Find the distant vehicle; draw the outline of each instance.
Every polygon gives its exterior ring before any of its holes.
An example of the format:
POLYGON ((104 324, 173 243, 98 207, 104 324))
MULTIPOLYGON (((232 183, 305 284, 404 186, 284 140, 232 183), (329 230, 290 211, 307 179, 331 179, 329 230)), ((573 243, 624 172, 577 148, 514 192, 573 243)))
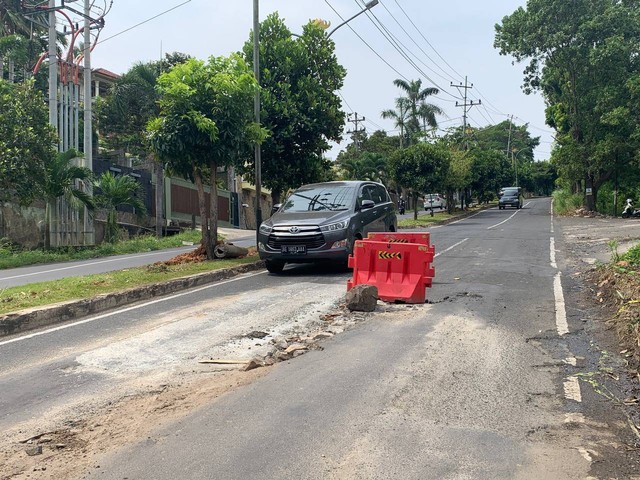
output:
POLYGON ((292 193, 272 216, 260 225, 258 237, 258 248, 260 258, 265 260, 267 270, 272 273, 278 273, 282 271, 286 263, 307 263, 319 261, 330 261, 346 264, 348 257, 352 252, 356 240, 366 238, 370 231, 397 231, 397 220, 394 206, 385 187, 378 183, 366 181, 340 181, 313 184, 302 186, 292 193))
POLYGON ((504 209, 508 206, 514 207, 517 209, 521 209, 523 205, 524 199, 522 192, 520 187, 505 187, 500 191, 502 192, 498 203, 499 209, 504 209))
POLYGON ((438 193, 430 194, 425 195, 424 205, 425 211, 436 208, 443 209, 446 207, 446 202, 444 198, 438 193))

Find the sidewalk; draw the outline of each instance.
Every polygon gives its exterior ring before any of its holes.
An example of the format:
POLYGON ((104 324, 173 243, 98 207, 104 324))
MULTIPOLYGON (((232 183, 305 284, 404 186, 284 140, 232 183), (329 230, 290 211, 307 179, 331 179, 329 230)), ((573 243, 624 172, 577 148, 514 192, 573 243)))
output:
POLYGON ((224 227, 218 227, 218 231, 219 235, 224 236, 227 241, 231 241, 241 239, 248 239, 253 238, 255 241, 256 235, 256 230, 247 230, 234 228, 224 227))

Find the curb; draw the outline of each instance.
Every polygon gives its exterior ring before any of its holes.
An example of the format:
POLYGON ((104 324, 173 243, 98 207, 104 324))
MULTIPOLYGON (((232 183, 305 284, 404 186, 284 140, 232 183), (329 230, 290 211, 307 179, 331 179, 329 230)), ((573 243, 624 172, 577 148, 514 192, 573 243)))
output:
POLYGON ((413 230, 417 228, 429 228, 435 226, 440 226, 455 222, 476 214, 482 211, 490 209, 496 205, 489 205, 487 206, 481 206, 478 210, 470 212, 466 211, 459 213, 461 214, 447 219, 439 220, 435 221, 427 226, 421 227, 398 227, 398 229, 409 230, 413 230))
POLYGON ((147 300, 234 277, 241 274, 266 268, 263 261, 254 262, 236 267, 208 272, 196 275, 174 279, 167 281, 84 299, 65 302, 15 312, 0 316, 0 337, 11 335, 47 326, 114 309, 137 302, 147 300))

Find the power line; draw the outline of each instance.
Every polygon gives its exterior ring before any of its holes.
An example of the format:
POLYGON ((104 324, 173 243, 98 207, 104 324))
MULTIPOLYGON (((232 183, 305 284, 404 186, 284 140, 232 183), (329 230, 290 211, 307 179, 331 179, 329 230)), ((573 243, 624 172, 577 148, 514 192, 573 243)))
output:
POLYGON ((397 0, 394 0, 395 2, 406 17, 416 30, 422 37, 425 41, 438 56, 453 72, 457 75, 460 80, 464 77, 456 71, 440 54, 435 48, 428 40, 421 31, 416 25, 411 18, 397 0))
POLYGON ((193 0, 187 0, 171 8, 160 13, 126 29, 122 31, 104 39, 96 44, 101 44, 111 39, 123 34, 151 21, 184 5, 191 2, 193 0))
MULTIPOLYGON (((379 58, 390 68, 397 74, 402 78, 409 82, 407 77, 402 74, 395 68, 374 49, 347 23, 346 25, 365 45, 379 58)), ((327 5, 331 8, 342 21, 346 21, 331 4, 328 0, 324 0, 327 5)))
MULTIPOLYGON (((372 11, 368 10, 366 13, 368 18, 383 36, 392 46, 416 71, 428 80, 434 85, 443 93, 449 95, 455 99, 459 99, 440 86, 431 78, 411 59, 407 53, 408 50, 416 59, 418 57, 406 47, 400 40, 395 37, 378 17, 372 11)), ((361 7, 364 7, 364 4, 360 5, 362 0, 355 0, 356 4, 361 7)), ((451 100, 447 100, 435 95, 433 96, 443 101, 453 102, 451 100)))
POLYGON ((423 62, 423 65, 441 78, 447 81, 452 81, 453 77, 441 67, 438 63, 434 61, 428 53, 421 47, 398 20, 388 7, 381 0, 380 3, 402 30, 406 35, 418 48, 426 57, 429 60, 447 77, 445 77, 436 72, 425 64, 423 62))

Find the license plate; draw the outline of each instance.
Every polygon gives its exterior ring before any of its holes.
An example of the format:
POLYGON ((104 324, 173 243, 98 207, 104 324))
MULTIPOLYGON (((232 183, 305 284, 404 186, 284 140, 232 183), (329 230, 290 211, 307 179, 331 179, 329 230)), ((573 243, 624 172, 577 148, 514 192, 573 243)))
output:
POLYGON ((306 246, 302 245, 284 245, 280 247, 283 254, 306 254, 306 246))

